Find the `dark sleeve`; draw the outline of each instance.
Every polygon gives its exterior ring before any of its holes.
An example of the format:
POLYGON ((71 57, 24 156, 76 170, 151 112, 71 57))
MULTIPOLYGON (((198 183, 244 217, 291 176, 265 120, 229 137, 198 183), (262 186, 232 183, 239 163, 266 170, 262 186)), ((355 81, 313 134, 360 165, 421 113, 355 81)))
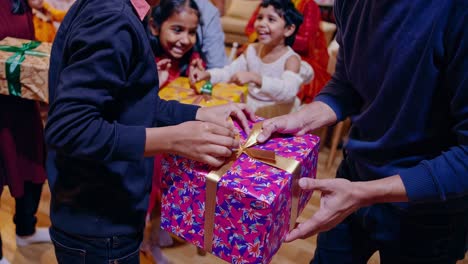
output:
POLYGON ((55 99, 51 106, 49 119, 46 128, 46 143, 53 149, 68 156, 104 161, 115 160, 137 160, 143 158, 146 136, 144 126, 132 126, 120 124, 115 121, 105 119, 103 113, 109 105, 114 105, 116 100, 112 95, 119 89, 126 86, 127 74, 130 70, 130 62, 137 36, 128 18, 120 13, 112 12, 100 13, 102 14, 73 27, 68 34, 67 55, 67 64, 59 74, 55 95, 55 99))
POLYGON ((158 126, 166 126, 177 125, 184 122, 188 121, 192 121, 196 119, 196 114, 200 106, 193 105, 187 104, 183 104, 177 101, 172 100, 168 101, 159 98, 158 95, 157 105, 156 121, 158 126), (164 112, 166 114, 160 114, 164 112))
POLYGON ((456 3, 453 8, 445 34, 446 52, 446 63, 444 84, 443 86, 448 89, 451 96, 450 107, 451 118, 455 120, 452 130, 455 134, 457 144, 433 159, 423 161, 416 166, 399 172, 406 189, 410 201, 419 202, 428 201, 441 200, 468 195, 468 73, 468 35, 466 29, 468 22, 468 5, 466 1, 453 1, 456 3))
MULTIPOLYGON (((341 33, 344 25, 342 20, 343 18, 343 11, 342 3, 345 2, 336 0, 334 8, 338 31, 337 32, 336 39, 340 47, 338 51, 335 73, 333 75, 331 79, 317 96, 314 101, 320 101, 325 103, 331 107, 337 116, 339 122, 349 116, 359 112, 363 102, 360 96, 350 83, 348 76, 344 59, 344 52, 346 43, 343 42, 342 35, 341 33)), ((348 26, 358 26, 356 25, 345 25, 348 26)), ((359 30, 355 30, 356 33, 359 30)))

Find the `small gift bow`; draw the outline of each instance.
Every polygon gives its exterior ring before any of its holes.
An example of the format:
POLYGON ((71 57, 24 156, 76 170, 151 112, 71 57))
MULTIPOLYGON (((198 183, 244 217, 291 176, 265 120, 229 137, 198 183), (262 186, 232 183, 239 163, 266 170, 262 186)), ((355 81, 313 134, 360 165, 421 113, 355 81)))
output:
POLYGON ((0 45, 0 51, 12 52, 16 53, 8 58, 5 63, 5 72, 8 83, 8 88, 11 95, 17 96, 21 96, 20 71, 20 65, 24 60, 26 55, 30 55, 40 57, 46 57, 50 55, 43 52, 33 50, 41 44, 41 42, 35 41, 31 41, 26 43, 23 43, 21 47, 14 46, 8 45, 0 45))
POLYGON ((202 94, 212 95, 213 90, 213 86, 211 82, 209 80, 205 82, 206 83, 202 85, 200 92, 202 94))
POLYGON ((230 157, 226 163, 216 170, 210 171, 206 177, 206 191, 205 214, 205 226, 204 249, 209 252, 212 252, 213 243, 214 223, 216 203, 216 199, 217 185, 221 178, 232 166, 235 161, 243 152, 251 158, 269 165, 286 171, 293 175, 292 192, 293 197, 292 202, 290 225, 290 229, 294 228, 298 214, 299 200, 299 195, 300 191, 297 182, 299 179, 301 170, 300 163, 294 159, 291 159, 279 156, 273 151, 257 149, 252 149, 251 147, 257 144, 256 138, 262 132, 262 121, 253 125, 253 127, 245 143, 241 146, 237 152, 230 157))

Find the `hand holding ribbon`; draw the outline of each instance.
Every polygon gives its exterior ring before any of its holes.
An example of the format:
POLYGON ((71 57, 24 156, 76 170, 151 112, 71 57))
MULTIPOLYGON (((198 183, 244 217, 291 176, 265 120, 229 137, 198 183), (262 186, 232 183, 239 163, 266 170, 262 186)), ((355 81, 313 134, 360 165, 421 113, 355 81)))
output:
POLYGON ((292 195, 293 193, 290 223, 290 229, 294 228, 299 208, 299 195, 300 191, 297 183, 300 176, 301 170, 300 162, 295 160, 279 156, 272 151, 250 148, 258 144, 256 139, 262 130, 262 122, 254 124, 254 125, 245 143, 240 146, 239 150, 228 159, 225 164, 219 168, 208 173, 206 181, 205 223, 205 228, 204 249, 209 252, 212 252, 213 242, 213 237, 216 202, 217 185, 223 175, 232 167, 234 163, 242 154, 246 154, 251 158, 274 167, 287 171, 292 175, 292 195))

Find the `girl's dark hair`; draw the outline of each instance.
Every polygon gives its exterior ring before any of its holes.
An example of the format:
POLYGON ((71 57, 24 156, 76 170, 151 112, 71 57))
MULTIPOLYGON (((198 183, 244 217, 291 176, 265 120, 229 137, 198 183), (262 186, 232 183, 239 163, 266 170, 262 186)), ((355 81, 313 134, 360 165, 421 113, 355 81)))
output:
POLYGON ((19 15, 23 14, 27 11, 29 7, 26 1, 24 0, 11 0, 12 5, 11 6, 11 13, 14 14, 19 15))
MULTIPOLYGON (((160 29, 163 22, 176 13, 182 12, 187 7, 195 10, 198 18, 199 23, 201 26, 200 11, 197 5, 194 0, 161 0, 159 5, 152 10, 151 15, 152 21, 154 26, 160 29)), ((184 76, 187 69, 190 63, 190 59, 194 51, 200 51, 201 49, 197 39, 195 46, 181 58, 179 63, 181 76, 184 76)), ((160 44, 159 37, 152 34, 149 26, 148 25, 147 30, 153 52, 156 56, 165 53, 160 44)), ((150 22, 147 18, 147 23, 151 23, 150 22)))
POLYGON ((292 35, 285 39, 285 45, 292 46, 295 40, 295 37, 299 28, 303 21, 303 17, 301 13, 296 9, 293 3, 289 0, 263 0, 260 6, 265 8, 271 5, 274 8, 278 15, 284 19, 286 23, 286 26, 295 25, 295 29, 292 35))
POLYGON ((197 16, 200 22, 200 11, 197 5, 194 0, 161 0, 159 5, 152 10, 151 15, 156 26, 159 28, 162 24, 165 21, 175 13, 182 12, 184 8, 188 7, 196 11, 197 16))

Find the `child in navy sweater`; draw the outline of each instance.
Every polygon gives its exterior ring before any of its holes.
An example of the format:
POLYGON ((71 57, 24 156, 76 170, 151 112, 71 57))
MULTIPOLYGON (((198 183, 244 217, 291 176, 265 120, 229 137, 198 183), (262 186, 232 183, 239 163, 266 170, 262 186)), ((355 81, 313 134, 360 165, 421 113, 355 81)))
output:
POLYGON ((50 109, 45 138, 49 148, 47 164, 49 183, 51 190, 51 208, 50 213, 52 225, 50 233, 55 245, 56 256, 59 263, 92 262, 112 262, 139 263, 138 253, 142 237, 151 186, 153 162, 152 156, 158 153, 174 153, 215 166, 220 166, 238 144, 226 119, 232 115, 246 126, 245 104, 233 104, 221 107, 203 108, 159 99, 157 93, 159 86, 154 58, 142 20, 150 8, 151 0, 87 0, 76 2, 70 9, 57 33, 51 55, 49 81, 50 109))

